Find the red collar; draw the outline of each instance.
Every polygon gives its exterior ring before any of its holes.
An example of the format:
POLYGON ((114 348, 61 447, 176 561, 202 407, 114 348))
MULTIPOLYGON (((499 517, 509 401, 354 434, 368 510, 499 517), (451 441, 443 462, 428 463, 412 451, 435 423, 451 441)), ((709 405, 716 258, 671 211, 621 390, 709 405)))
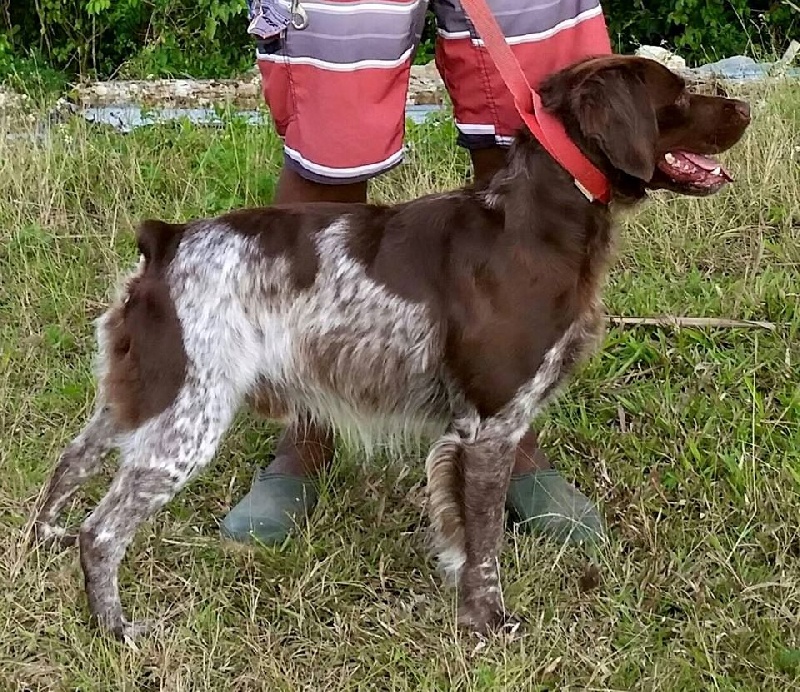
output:
POLYGON ((515 105, 524 123, 549 154, 573 177, 576 185, 589 200, 608 204, 611 197, 610 184, 606 177, 578 148, 567 134, 562 123, 543 109, 538 93, 532 89, 485 0, 461 0, 461 5, 483 40, 487 51, 514 98, 515 105))
POLYGON ((522 111, 517 104, 518 110, 526 126, 545 149, 561 166, 571 174, 577 187, 590 201, 598 201, 607 205, 610 201, 610 184, 606 177, 577 147, 567 134, 562 123, 542 108, 539 96, 535 91, 531 91, 533 106, 533 112, 527 109, 522 111))

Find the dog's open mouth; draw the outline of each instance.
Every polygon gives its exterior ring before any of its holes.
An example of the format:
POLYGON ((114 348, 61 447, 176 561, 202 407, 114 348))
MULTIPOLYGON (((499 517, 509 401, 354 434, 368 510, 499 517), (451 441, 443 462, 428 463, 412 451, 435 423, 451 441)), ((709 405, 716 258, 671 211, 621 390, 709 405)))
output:
POLYGON ((714 190, 729 182, 733 182, 733 177, 720 162, 710 157, 685 151, 676 150, 666 153, 659 161, 657 165, 659 170, 671 180, 680 185, 687 185, 699 190, 714 190))

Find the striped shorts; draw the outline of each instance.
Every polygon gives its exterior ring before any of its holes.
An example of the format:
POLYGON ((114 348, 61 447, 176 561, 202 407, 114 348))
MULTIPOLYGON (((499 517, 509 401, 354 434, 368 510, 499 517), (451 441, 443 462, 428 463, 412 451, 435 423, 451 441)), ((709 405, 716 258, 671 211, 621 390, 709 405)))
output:
MULTIPOLYGON (((256 38, 256 50, 264 97, 284 145, 285 165, 308 180, 335 185, 371 179, 402 162, 405 127, 405 109, 410 69, 420 38, 429 4, 437 23, 435 62, 452 102, 460 145, 470 149, 507 145, 521 124, 511 96, 457 0, 299 0, 309 20, 303 29, 289 27, 267 38, 256 38)), ((487 0, 532 85, 579 58, 612 52, 599 0, 487 0)), ((257 14, 288 18, 289 0, 249 0, 251 23, 257 14)))

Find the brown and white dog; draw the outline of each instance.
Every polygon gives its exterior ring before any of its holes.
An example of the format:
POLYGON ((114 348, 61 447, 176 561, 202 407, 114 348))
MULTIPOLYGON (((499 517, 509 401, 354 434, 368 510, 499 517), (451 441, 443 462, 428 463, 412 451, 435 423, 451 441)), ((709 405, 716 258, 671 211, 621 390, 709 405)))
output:
POLYGON ((134 635, 143 628, 125 618, 118 589, 118 567, 137 528, 207 466, 238 409, 248 399, 269 416, 289 420, 309 416, 368 437, 377 431, 409 430, 435 439, 426 462, 430 514, 440 560, 459 586, 461 623, 479 632, 505 622, 497 563, 505 498, 516 442, 601 332, 600 291, 611 249, 614 209, 642 200, 649 188, 665 188, 682 194, 707 195, 718 191, 731 177, 711 156, 734 146, 749 125, 749 106, 739 100, 690 94, 683 80, 658 63, 639 58, 614 56, 584 60, 550 77, 539 89, 545 108, 561 119, 576 144, 610 179, 614 197, 610 207, 591 202, 530 135, 522 132, 509 151, 506 165, 483 190, 468 188, 393 206, 314 204, 244 210, 178 225, 146 220, 137 231, 142 258, 119 299, 98 321, 98 404, 88 424, 62 454, 35 522, 40 540, 66 536, 56 519, 70 498, 115 446, 121 451, 121 463, 108 493, 79 529, 79 544, 90 610, 101 626, 119 636, 134 635))

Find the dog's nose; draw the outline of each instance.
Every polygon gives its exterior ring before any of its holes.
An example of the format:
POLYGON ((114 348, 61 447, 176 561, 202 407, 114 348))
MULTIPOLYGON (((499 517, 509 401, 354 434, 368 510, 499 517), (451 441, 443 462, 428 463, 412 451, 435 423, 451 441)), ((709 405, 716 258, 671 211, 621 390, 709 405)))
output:
POLYGON ((748 103, 743 101, 736 101, 734 107, 735 110, 740 117, 745 121, 749 121, 751 116, 750 111, 750 107, 748 103))

